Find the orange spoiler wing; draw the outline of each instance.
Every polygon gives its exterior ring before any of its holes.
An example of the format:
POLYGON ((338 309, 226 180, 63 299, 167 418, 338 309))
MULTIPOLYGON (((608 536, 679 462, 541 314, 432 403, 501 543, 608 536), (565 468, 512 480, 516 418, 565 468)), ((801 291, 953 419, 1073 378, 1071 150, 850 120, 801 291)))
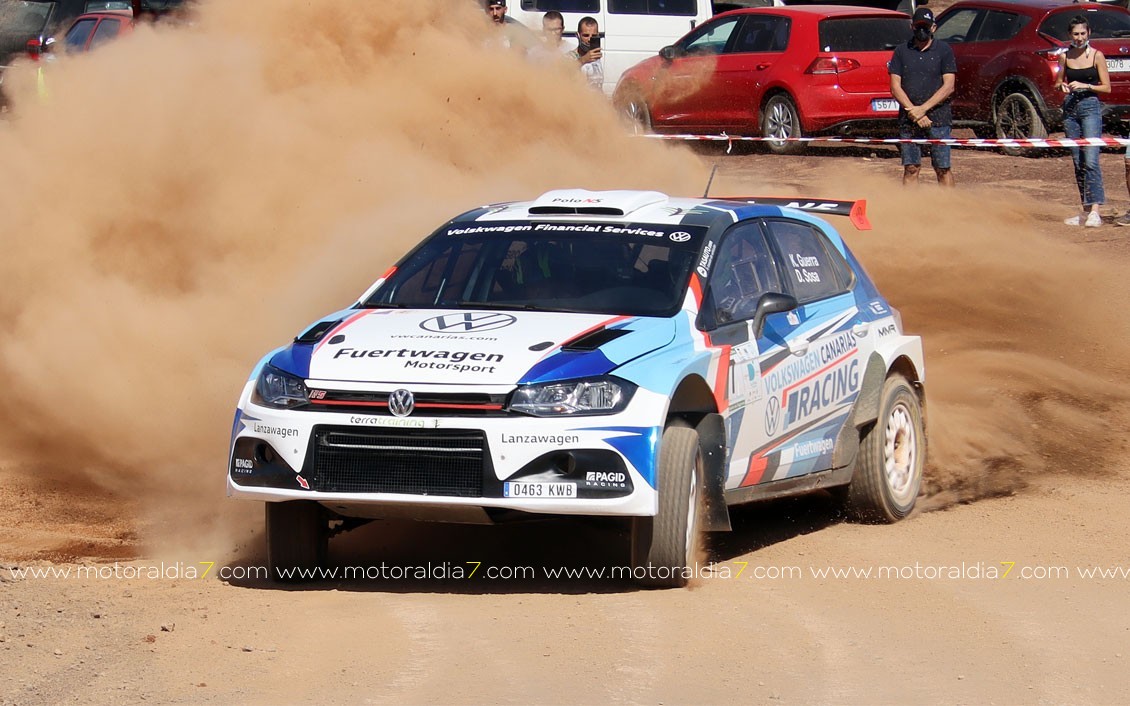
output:
POLYGON ((738 196, 736 197, 708 197, 712 200, 732 201, 752 204, 777 206, 791 208, 823 215, 831 215, 848 216, 852 224, 859 230, 871 230, 872 226, 866 215, 866 200, 805 200, 794 197, 778 197, 738 196))

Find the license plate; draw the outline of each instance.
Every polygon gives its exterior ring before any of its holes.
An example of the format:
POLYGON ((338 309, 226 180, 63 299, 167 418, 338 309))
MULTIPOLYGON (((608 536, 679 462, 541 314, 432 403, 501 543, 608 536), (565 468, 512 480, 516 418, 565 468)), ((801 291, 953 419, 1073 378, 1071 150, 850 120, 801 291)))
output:
POLYGON ((1109 73, 1110 72, 1130 72, 1130 57, 1120 57, 1118 58, 1107 58, 1106 60, 1109 73))
POLYGON ((873 99, 871 103, 871 110, 877 112, 897 112, 899 109, 899 105, 897 101, 893 99, 873 99))
POLYGON ((504 497, 541 498, 576 498, 576 483, 542 483, 520 482, 505 482, 504 487, 504 497))

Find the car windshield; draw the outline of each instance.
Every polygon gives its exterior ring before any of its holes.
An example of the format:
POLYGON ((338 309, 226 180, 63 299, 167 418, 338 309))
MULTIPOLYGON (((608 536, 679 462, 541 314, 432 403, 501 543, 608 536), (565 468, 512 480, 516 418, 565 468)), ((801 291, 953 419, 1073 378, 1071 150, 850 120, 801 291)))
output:
POLYGON ((909 40, 911 33, 910 22, 904 17, 848 17, 823 19, 819 24, 819 42, 822 52, 833 52, 890 51, 896 46, 909 40))
POLYGON ((430 308, 489 308, 651 316, 670 316, 682 305, 694 256, 701 243, 703 227, 677 225, 582 223, 493 222, 489 223, 454 223, 437 233, 408 256, 388 279, 363 305, 367 307, 430 308))
POLYGON ((1069 23, 1076 15, 1083 14, 1091 28, 1091 39, 1123 38, 1130 37, 1130 15, 1120 9, 1106 8, 1091 10, 1081 13, 1076 9, 1067 8, 1067 10, 1051 14, 1040 24, 1039 31, 1065 43, 1070 42, 1070 30, 1069 23))

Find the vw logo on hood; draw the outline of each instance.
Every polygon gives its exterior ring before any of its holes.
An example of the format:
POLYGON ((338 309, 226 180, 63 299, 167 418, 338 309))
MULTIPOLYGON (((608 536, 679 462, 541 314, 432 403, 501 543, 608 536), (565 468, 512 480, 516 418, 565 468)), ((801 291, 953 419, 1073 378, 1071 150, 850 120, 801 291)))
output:
POLYGON ((398 389, 390 394, 388 401, 389 410, 394 416, 401 417, 409 416, 414 410, 414 396, 412 392, 406 389, 398 389))
POLYGON ((470 333, 496 330, 512 325, 517 319, 513 315, 495 312, 468 312, 466 313, 450 314, 433 317, 422 322, 419 327, 428 331, 439 333, 470 333))

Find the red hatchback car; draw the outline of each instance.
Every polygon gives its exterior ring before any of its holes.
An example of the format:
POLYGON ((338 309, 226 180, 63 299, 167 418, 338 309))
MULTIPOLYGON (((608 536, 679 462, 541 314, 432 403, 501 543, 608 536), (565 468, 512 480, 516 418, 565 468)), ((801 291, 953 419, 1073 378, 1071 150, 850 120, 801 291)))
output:
POLYGON ((982 137, 1045 138, 1050 130, 1062 129, 1062 95, 1054 87, 1059 74, 1058 57, 1069 45, 1069 19, 1082 14, 1091 26, 1091 44, 1105 54, 1113 92, 1100 97, 1109 123, 1130 112, 1130 12, 1120 6, 1092 3, 1066 4, 1061 0, 959 0, 938 16, 935 38, 949 42, 954 51, 958 70, 952 104, 955 124, 969 124, 982 137))
MULTIPOLYGON (((719 14, 655 56, 628 69, 619 81, 613 99, 616 106, 643 129, 663 133, 728 133, 782 138, 894 125, 899 109, 890 92, 887 65, 895 46, 910 39, 910 18, 903 13, 864 7, 810 5, 741 9, 719 14)), ((803 142, 766 142, 772 151, 781 153, 799 150, 803 142)))

